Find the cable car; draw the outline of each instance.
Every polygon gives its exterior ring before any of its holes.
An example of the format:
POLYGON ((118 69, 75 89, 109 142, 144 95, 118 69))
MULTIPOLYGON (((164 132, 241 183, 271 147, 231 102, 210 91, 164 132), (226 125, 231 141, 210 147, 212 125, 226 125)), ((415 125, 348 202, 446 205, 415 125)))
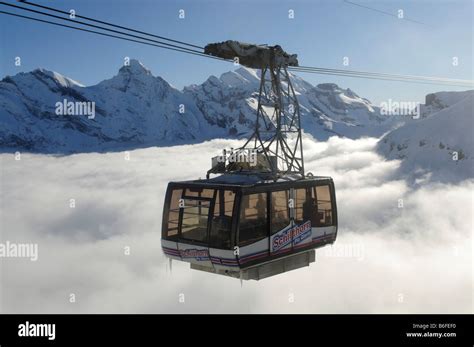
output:
POLYGON ((239 278, 243 280, 258 280, 306 266, 315 261, 315 249, 334 242, 337 236, 337 213, 334 183, 330 177, 319 177, 305 173, 304 166, 299 103, 287 70, 287 66, 298 66, 297 55, 286 53, 280 46, 256 45, 234 41, 227 41, 206 45, 204 53, 226 59, 232 58, 249 67, 261 69, 255 128, 253 133, 241 148, 232 149, 212 158, 212 164, 205 179, 169 183, 164 204, 162 227, 162 248, 165 255, 170 258, 191 263, 191 269, 200 270, 239 278))
POLYGON ((162 235, 162 248, 166 256, 172 259, 189 262, 192 269, 201 270, 248 280, 252 279, 257 280, 305 266, 315 261, 315 249, 334 242, 337 235, 337 213, 335 192, 333 180, 328 177, 313 177, 302 179, 283 178, 276 181, 266 181, 257 176, 231 174, 209 179, 169 183, 164 204, 162 235))

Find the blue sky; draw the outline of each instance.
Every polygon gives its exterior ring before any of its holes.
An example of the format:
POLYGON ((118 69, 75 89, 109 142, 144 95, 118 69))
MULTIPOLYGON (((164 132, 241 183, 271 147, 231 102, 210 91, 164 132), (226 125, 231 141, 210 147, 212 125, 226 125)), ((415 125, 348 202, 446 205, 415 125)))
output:
MULTIPOLYGON (((360 4, 396 14, 402 8, 406 17, 422 22, 427 25, 410 22, 345 3, 343 0, 322 1, 254 0, 225 1, 203 0, 180 1, 162 0, 109 0, 53 1, 38 0, 35 2, 67 10, 75 9, 76 13, 199 45, 231 39, 257 43, 279 44, 289 53, 297 53, 301 65, 343 69, 473 79, 473 0, 395 1, 353 1, 360 4), (185 19, 178 19, 179 9, 185 9, 185 19), (295 19, 288 19, 288 9, 294 10, 295 19), (342 59, 349 56, 350 66, 344 66, 342 59), (459 65, 453 66, 452 57, 458 57, 459 65)), ((126 56, 141 60, 155 75, 159 75, 178 88, 194 83, 202 83, 210 74, 217 75, 235 68, 230 64, 142 45, 0 15, 1 25, 0 77, 41 67, 59 72, 86 85, 92 85, 116 74, 126 56), (13 64, 16 56, 22 57, 22 64, 19 68, 13 64)), ((462 88, 383 81, 365 80, 323 75, 299 74, 313 84, 333 82, 352 90, 376 103, 389 100, 423 101, 425 94, 442 90, 462 90, 462 88)), ((3 6, 2 10, 18 12, 3 6)))

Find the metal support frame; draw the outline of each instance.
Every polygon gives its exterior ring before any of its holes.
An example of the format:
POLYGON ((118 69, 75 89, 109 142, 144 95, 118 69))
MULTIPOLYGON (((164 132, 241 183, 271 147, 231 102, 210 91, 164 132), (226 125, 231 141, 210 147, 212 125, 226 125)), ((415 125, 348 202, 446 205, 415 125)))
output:
POLYGON ((304 178, 304 167, 300 115, 299 104, 287 70, 286 66, 264 66, 261 70, 261 77, 255 128, 254 132, 241 149, 252 149, 263 154, 271 171, 271 175, 273 179, 289 174, 299 174, 304 178), (270 159, 272 156, 277 158, 276 163, 270 159), (272 111, 268 112, 269 107, 272 111))
POLYGON ((292 174, 305 175, 304 166, 299 104, 287 68, 289 66, 298 66, 297 55, 290 55, 283 51, 280 46, 254 45, 233 41, 226 41, 220 43, 210 44, 205 47, 205 53, 226 59, 237 58, 246 66, 261 70, 258 104, 254 131, 244 145, 236 151, 242 154, 249 150, 256 152, 260 162, 256 167, 247 167, 240 165, 216 165, 208 171, 207 176, 211 173, 221 173, 226 172, 237 173, 261 174, 275 180, 283 176, 292 174))

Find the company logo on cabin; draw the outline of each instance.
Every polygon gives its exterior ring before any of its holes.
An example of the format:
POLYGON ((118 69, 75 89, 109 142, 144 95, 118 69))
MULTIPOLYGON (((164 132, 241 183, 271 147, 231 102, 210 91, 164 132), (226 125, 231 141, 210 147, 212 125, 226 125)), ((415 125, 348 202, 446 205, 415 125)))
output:
POLYGON ((195 259, 200 261, 209 260, 209 254, 207 250, 203 249, 204 250, 196 249, 186 249, 184 250, 180 250, 180 254, 182 258, 195 258, 195 259))
POLYGON ((277 251, 289 244, 293 241, 294 245, 301 243, 304 240, 311 236, 311 222, 307 221, 290 229, 284 231, 280 234, 275 235, 272 242, 272 252, 277 251))

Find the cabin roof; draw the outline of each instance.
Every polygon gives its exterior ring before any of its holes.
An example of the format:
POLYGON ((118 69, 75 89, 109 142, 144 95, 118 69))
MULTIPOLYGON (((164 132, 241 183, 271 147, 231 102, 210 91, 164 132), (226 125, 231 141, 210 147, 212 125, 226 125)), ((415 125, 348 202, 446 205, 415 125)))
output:
POLYGON ((315 181, 331 179, 329 176, 313 176, 302 179, 300 175, 290 175, 284 176, 275 181, 271 179, 267 179, 261 176, 253 174, 223 174, 213 178, 174 182, 170 182, 176 184, 187 184, 195 186, 205 186, 214 187, 218 186, 245 187, 261 186, 262 185, 287 183, 301 181, 315 181))

